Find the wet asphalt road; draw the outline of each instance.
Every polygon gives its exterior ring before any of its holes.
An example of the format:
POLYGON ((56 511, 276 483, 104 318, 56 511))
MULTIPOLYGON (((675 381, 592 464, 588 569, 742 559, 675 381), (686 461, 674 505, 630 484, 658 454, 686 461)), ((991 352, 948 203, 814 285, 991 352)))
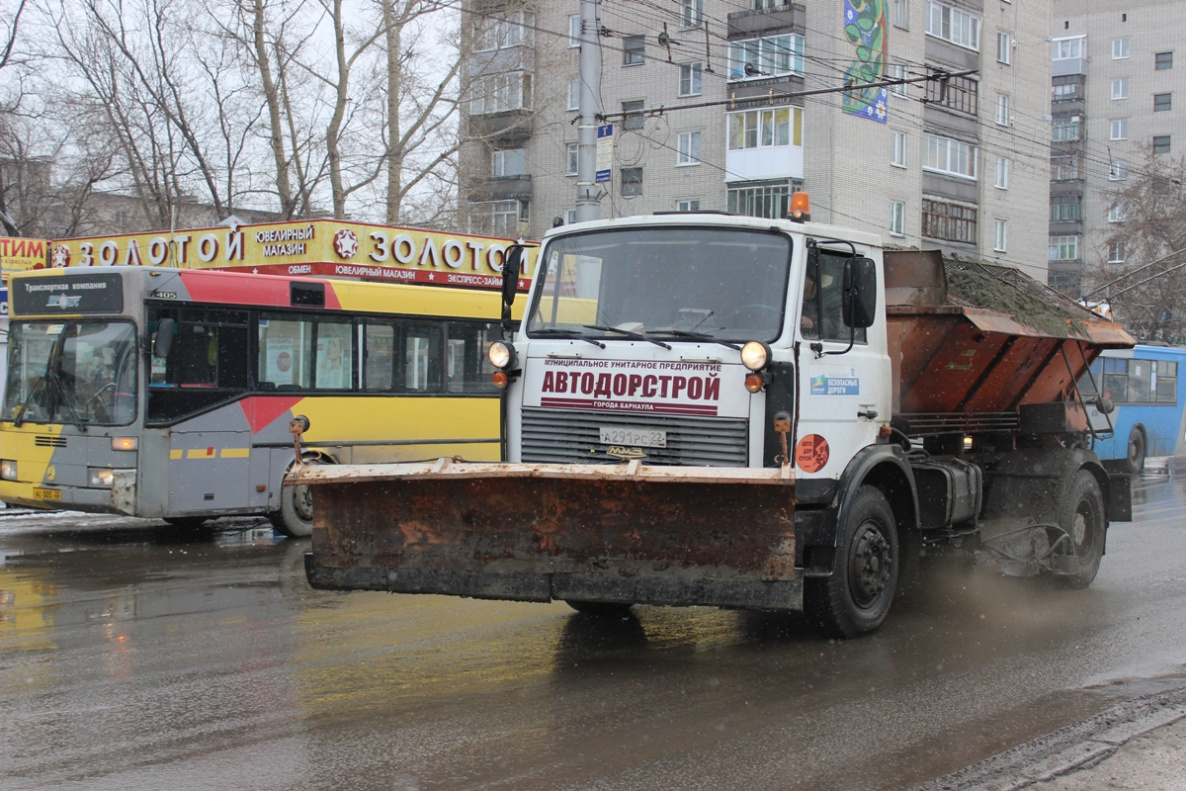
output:
POLYGON ((536 605, 380 594, 316 592, 306 587, 301 560, 308 541, 281 540, 259 522, 232 522, 200 537, 161 524, 66 514, 0 516, 0 789, 515 789, 907 789, 1152 690, 1186 683, 1186 476, 1146 475, 1134 492, 1136 522, 1114 526, 1101 572, 1091 590, 1075 592, 931 563, 915 596, 899 602, 886 627, 871 637, 843 643, 822 641, 798 619, 706 609, 637 608, 636 619, 606 622, 573 613, 564 604, 536 605))

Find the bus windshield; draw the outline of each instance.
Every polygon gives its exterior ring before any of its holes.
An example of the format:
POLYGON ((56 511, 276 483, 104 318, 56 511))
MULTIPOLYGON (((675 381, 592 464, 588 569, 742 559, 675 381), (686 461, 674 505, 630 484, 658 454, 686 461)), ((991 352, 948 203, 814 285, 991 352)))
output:
POLYGON ((528 320, 527 335, 534 337, 548 336, 663 339, 703 339, 717 341, 776 340, 783 328, 792 240, 782 235, 756 230, 700 230, 694 227, 638 228, 592 232, 559 237, 550 244, 541 263, 543 282, 528 320))
POLYGON ((16 423, 69 423, 83 428, 87 425, 127 425, 135 420, 137 398, 136 379, 137 345, 134 324, 126 321, 52 322, 14 322, 9 329, 9 364, 2 419, 16 423))

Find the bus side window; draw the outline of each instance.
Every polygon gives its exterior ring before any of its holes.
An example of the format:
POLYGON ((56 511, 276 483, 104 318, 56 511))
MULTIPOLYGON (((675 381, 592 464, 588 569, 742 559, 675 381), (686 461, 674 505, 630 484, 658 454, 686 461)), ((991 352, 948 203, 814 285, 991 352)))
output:
POLYGON ((490 393, 495 395, 498 391, 491 379, 494 369, 488 359, 487 350, 491 342, 499 337, 499 328, 492 323, 455 321, 448 324, 448 357, 446 362, 448 393, 490 393))
POLYGON ((363 335, 363 356, 362 389, 366 391, 377 391, 384 392, 393 390, 395 382, 393 371, 395 366, 395 332, 393 327, 388 324, 363 323, 362 327, 363 335))
POLYGON ((438 393, 443 391, 442 383, 443 365, 443 329, 440 325, 417 324, 408 324, 404 334, 404 382, 405 390, 411 392, 438 393))

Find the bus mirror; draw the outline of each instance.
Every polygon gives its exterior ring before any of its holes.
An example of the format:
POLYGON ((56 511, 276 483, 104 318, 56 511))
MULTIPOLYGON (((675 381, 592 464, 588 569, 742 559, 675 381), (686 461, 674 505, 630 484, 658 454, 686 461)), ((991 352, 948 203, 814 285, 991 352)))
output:
POLYGON ((174 335, 175 321, 171 318, 162 318, 158 323, 158 327, 156 332, 153 337, 152 350, 153 356, 160 358, 167 358, 169 355, 174 335))
POLYGON ((875 322, 877 307, 877 291, 876 266, 872 259, 865 257, 854 257, 845 261, 842 304, 844 322, 846 326, 856 328, 867 328, 875 322))
POLYGON ((1103 415, 1111 414, 1115 409, 1114 402, 1109 398, 1101 396, 1096 401, 1097 408, 1103 415))

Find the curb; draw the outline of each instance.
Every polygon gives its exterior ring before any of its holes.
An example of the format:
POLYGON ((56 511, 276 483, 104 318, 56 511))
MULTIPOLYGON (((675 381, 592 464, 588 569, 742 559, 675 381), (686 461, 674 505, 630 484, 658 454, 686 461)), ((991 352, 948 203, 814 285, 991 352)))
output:
POLYGON ((1140 697, 1113 707, 1080 723, 1059 730, 960 770, 917 787, 912 791, 1013 791, 1096 766, 1134 738, 1186 718, 1186 686, 1140 697))

